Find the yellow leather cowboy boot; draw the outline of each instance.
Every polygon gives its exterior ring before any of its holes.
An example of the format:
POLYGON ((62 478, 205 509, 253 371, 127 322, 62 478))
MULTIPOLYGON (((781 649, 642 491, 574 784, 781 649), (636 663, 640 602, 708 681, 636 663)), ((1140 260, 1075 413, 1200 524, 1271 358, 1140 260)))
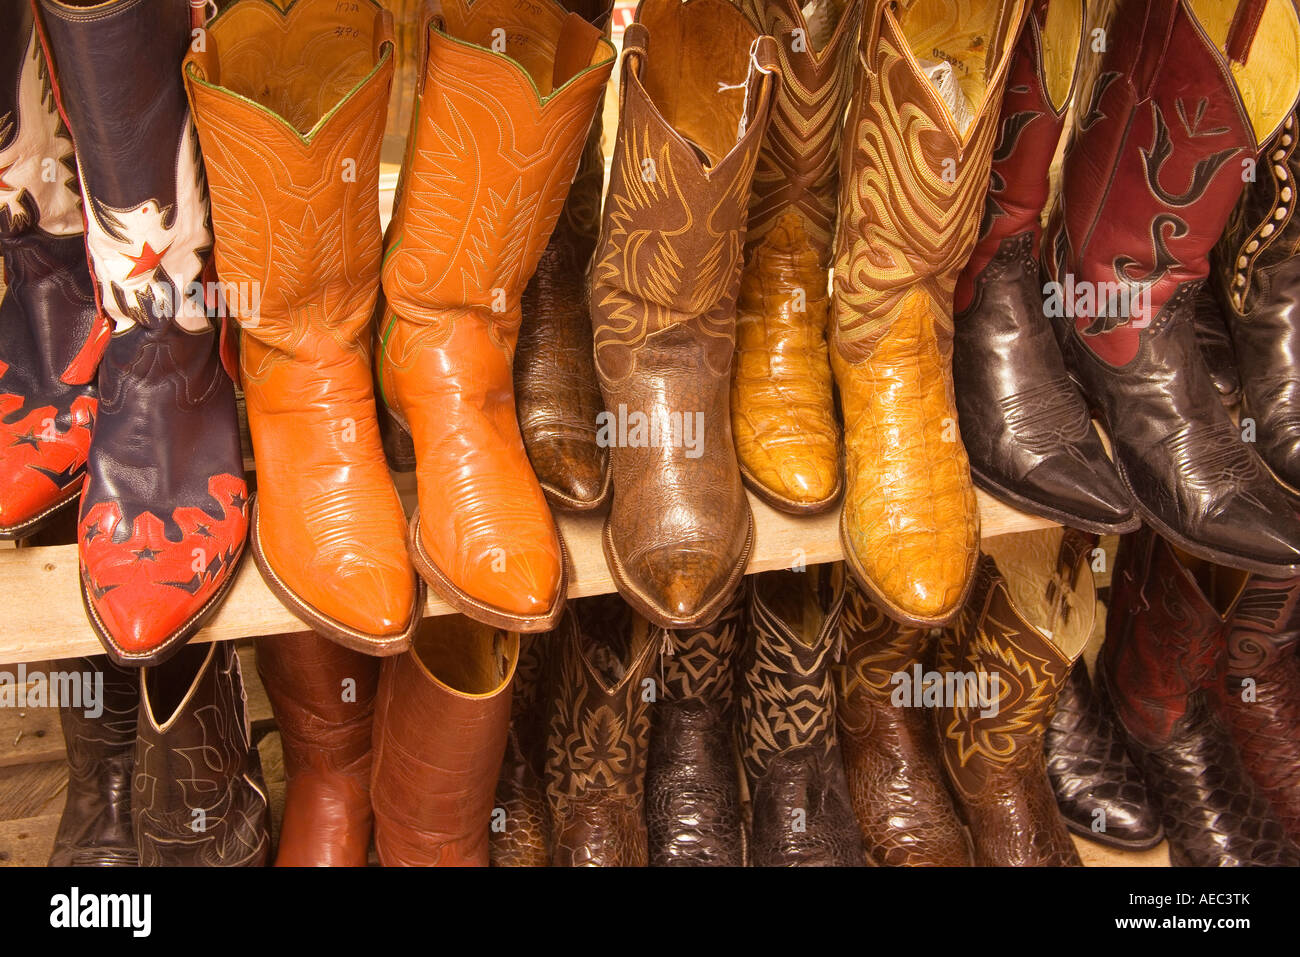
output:
POLYGON ((846 493, 841 529, 848 566, 881 609, 900 623, 932 628, 955 618, 969 590, 978 555, 979 516, 967 458, 958 428, 952 377, 954 287, 976 241, 1010 56, 1027 10, 1025 0, 877 0, 870 5, 861 34, 854 93, 845 132, 832 311, 831 359, 846 423, 846 493))
POLYGON ((381 279, 388 306, 380 329, 379 386, 385 407, 414 438, 419 504, 407 537, 415 567, 434 590, 460 612, 495 627, 532 633, 554 627, 563 611, 566 580, 562 544, 519 433, 512 381, 512 363, 520 322, 520 299, 561 211, 600 97, 614 62, 614 49, 597 28, 550 0, 518 8, 513 0, 449 0, 427 6, 426 54, 403 174, 388 235, 381 279))

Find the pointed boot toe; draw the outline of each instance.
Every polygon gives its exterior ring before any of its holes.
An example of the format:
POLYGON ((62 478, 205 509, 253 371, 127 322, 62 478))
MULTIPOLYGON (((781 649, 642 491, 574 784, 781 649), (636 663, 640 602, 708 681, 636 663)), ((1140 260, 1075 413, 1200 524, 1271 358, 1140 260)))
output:
POLYGON ((544 444, 525 433, 525 440, 537 478, 548 500, 560 507, 576 511, 591 511, 599 508, 607 501, 610 488, 606 452, 595 444, 594 438, 554 437, 544 444))
POLYGON ((607 559, 625 599, 653 623, 663 628, 688 628, 709 624, 739 588, 752 541, 752 523, 741 525, 746 534, 719 539, 675 541, 648 549, 625 548, 611 534, 608 525, 604 542, 607 559))
POLYGON ((1135 530, 1141 520, 1133 512, 1131 496, 1101 452, 1102 459, 1091 459, 1085 468, 1070 454, 1064 452, 1047 457, 1025 476, 1024 485, 1033 489, 1034 498, 1045 508, 1053 508, 1060 512, 1065 523, 1082 530, 1100 534, 1119 534, 1135 530))

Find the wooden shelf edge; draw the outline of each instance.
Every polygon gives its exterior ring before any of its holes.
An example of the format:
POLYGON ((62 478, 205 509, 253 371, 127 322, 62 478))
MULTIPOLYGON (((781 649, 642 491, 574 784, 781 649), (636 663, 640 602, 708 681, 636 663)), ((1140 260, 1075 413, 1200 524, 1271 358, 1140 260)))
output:
MULTIPOLYGON (((0 594, 5 595, 5 612, 0 623, 0 665, 99 654, 103 650, 86 622, 78 587, 77 547, 70 545, 0 551, 0 594)), ((837 512, 811 518, 798 518, 781 514, 750 496, 755 520, 755 542, 748 573, 842 560, 837 512)), ((300 632, 306 628, 267 588, 250 556, 244 563, 224 605, 193 640, 212 641, 300 632)), ((569 598, 609 593, 615 590, 601 547, 602 515, 576 516, 559 514, 558 519, 572 562, 569 598)), ((988 538, 1051 527, 1055 523, 1016 511, 979 492, 983 537, 988 538)), ((425 617, 443 616, 453 611, 442 600, 430 596, 425 608, 425 617)), ((413 476, 396 476, 404 499, 413 499, 413 476)))

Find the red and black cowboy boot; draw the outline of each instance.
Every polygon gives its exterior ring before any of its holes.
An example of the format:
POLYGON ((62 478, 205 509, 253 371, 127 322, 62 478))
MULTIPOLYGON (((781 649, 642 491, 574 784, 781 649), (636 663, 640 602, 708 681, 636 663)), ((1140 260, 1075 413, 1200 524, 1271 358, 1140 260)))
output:
POLYGON ((1143 773, 1148 791, 1160 808, 1173 866, 1252 866, 1300 864, 1300 855, 1242 760, 1227 725, 1219 716, 1216 697, 1224 676, 1226 627, 1243 603, 1249 575, 1182 555, 1148 528, 1121 539, 1113 577, 1105 643, 1098 660, 1097 677, 1112 702, 1129 751, 1143 773))
POLYGON ((121 664, 156 664, 182 646, 223 599, 243 555, 249 508, 239 440, 233 383, 221 358, 208 281, 212 239, 206 182, 179 69, 191 37, 191 13, 187 0, 115 0, 90 6, 57 0, 39 0, 61 110, 76 143, 86 209, 87 242, 100 310, 99 412, 92 441, 78 527, 83 601, 92 625, 113 660, 121 664))
POLYGON ((953 369, 962 438, 970 457, 972 478, 980 488, 1018 508, 1094 533, 1132 531, 1137 524, 1130 497, 1110 464, 1083 399, 1069 379, 1050 321, 1045 317, 1039 268, 1040 216, 1048 198, 1048 175, 1075 91, 1085 15, 1082 0, 1037 1, 1032 6, 1012 58, 978 243, 957 285, 953 369))
POLYGON ((1293 4, 1269 3, 1255 19, 1263 0, 1243 1, 1234 19, 1230 5, 1191 5, 1185 0, 1120 0, 1090 99, 1079 104, 1077 126, 1066 154, 1060 196, 1045 234, 1043 255, 1051 284, 1046 301, 1072 375, 1098 410, 1113 441, 1116 464, 1143 521, 1187 552, 1210 561, 1277 577, 1300 574, 1300 522, 1286 496, 1223 407, 1197 342, 1194 318, 1197 297, 1209 272, 1208 256, 1244 187, 1243 173, 1257 157, 1259 146, 1283 123, 1300 89, 1300 24, 1293 4), (1253 44, 1253 25, 1269 43, 1253 44))
POLYGON ((86 262, 81 205, 72 141, 56 109, 49 74, 34 28, 33 10, 26 3, 8 3, 0 13, 0 248, 3 252, 5 289, 0 315, 0 539, 27 537, 76 497, 82 487, 97 402, 89 370, 79 371, 77 358, 90 333, 96 315, 92 285, 86 262))

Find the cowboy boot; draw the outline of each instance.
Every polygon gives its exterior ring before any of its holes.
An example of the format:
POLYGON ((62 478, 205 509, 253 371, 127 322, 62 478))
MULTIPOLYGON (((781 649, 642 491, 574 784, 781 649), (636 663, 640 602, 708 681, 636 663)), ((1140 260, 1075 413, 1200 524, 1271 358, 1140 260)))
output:
POLYGON ((1047 769, 1060 811, 1069 830, 1102 844, 1126 850, 1147 850, 1165 840, 1160 815, 1146 787, 1142 773, 1130 757, 1103 682, 1092 682, 1085 661, 1076 662, 1058 698, 1044 740, 1047 769))
POLYGON ((545 749, 548 726, 547 713, 548 640, 542 636, 522 635, 512 694, 511 719, 505 754, 496 789, 496 802, 490 836, 490 857, 492 866, 549 866, 552 853, 544 780, 545 749))
POLYGON ((1228 628, 1226 674, 1220 710, 1232 733, 1243 765, 1269 802, 1292 843, 1300 847, 1300 651, 1300 579, 1276 581, 1251 576, 1228 628))
POLYGON ((420 575, 454 608, 489 625, 525 632, 550 630, 562 614, 567 581, 562 543, 524 449, 515 408, 511 364, 520 322, 520 298, 559 214, 615 56, 600 31, 551 0, 520 7, 511 0, 444 0, 440 11, 432 4, 427 56, 418 91, 419 103, 387 238, 382 280, 387 302, 379 361, 380 390, 384 403, 414 440, 420 505, 409 528, 408 546, 420 575))
POLYGON ((1229 731, 1210 700, 1223 679, 1226 625, 1241 602, 1248 576, 1240 571, 1182 556, 1168 543, 1147 528, 1121 539, 1112 580, 1106 639, 1099 661, 1098 677, 1113 702, 1132 757, 1143 772, 1149 792, 1160 810, 1173 866, 1227 866, 1296 865, 1300 860, 1269 804, 1244 766, 1229 731))
MULTIPOLYGON (((1222 402, 1230 410, 1236 409, 1240 404, 1242 397, 1242 386, 1231 339, 1215 291, 1208 285, 1197 294, 1195 305, 1194 324, 1199 351, 1210 374, 1212 383, 1222 402)), ((1220 272, 1211 272, 1212 280, 1223 274, 1220 272)))
MULTIPOLYGON (((604 165, 602 146, 602 91, 570 191, 551 237, 522 296, 518 346, 515 354, 513 377, 520 426, 527 454, 543 491, 553 507, 574 511, 591 511, 606 504, 611 489, 607 450, 596 442, 597 418, 603 406, 595 373, 587 273, 599 234, 604 165)), ((580 15, 609 38, 613 0, 559 0, 565 8, 580 15)))
POLYGON ((659 646, 649 624, 615 595, 583 599, 566 615, 552 640, 559 642, 547 745, 545 776, 554 866, 647 866, 648 858, 644 794, 654 667, 659 646))
POLYGON ((662 680, 659 699, 651 714, 652 723, 646 779, 646 813, 651 866, 742 866, 744 862, 740 791, 735 748, 735 657, 743 626, 743 592, 739 592, 713 625, 693 631, 663 632, 662 680))
POLYGON ((835 710, 849 793, 866 852, 874 862, 887 866, 967 866, 972 862, 969 841, 954 808, 941 765, 932 718, 909 698, 899 698, 900 675, 910 679, 928 666, 931 632, 902 626, 883 614, 850 578, 839 626, 844 660, 835 666, 836 692, 835 710))
POLYGON ((1128 496, 1108 460, 1083 398, 1070 382, 1050 323, 1043 314, 1038 261, 1042 211, 1048 196, 1048 174, 1076 88, 1078 55, 1085 32, 1082 0, 1034 0, 1012 57, 977 244, 957 284, 953 370, 959 422, 975 485, 1013 506, 1094 533, 1131 531, 1138 525, 1128 496))
POLYGON ((1300 520, 1220 401, 1196 342, 1195 299, 1208 273, 1208 256, 1242 190, 1243 165, 1285 117, 1300 86, 1300 27, 1293 4, 1268 3, 1259 30, 1269 41, 1246 61, 1250 31, 1229 30, 1230 5, 1195 5, 1208 19, 1200 22, 1185 0, 1122 1, 1117 9, 1097 81, 1066 152, 1060 192, 1042 246, 1049 282, 1047 302, 1068 367, 1110 433, 1118 471, 1145 523, 1194 556, 1264 574, 1300 574, 1300 520), (1216 44, 1228 33, 1229 56, 1216 44))
POLYGON ((753 866, 856 866, 868 863, 854 817, 835 725, 835 695, 829 668, 844 597, 844 566, 827 564, 803 571, 774 571, 750 577, 747 587, 749 637, 741 667, 739 745, 752 811, 749 863, 753 866))
POLYGON ((624 37, 618 130, 592 284, 591 300, 596 362, 605 409, 597 441, 609 446, 614 493, 602 540, 617 589, 635 609, 659 627, 683 629, 705 626, 728 604, 740 583, 752 544, 753 524, 737 462, 727 406, 747 197, 779 76, 773 40, 759 36, 738 9, 722 0, 643 0, 624 37))
POLYGON ((1284 120, 1282 128, 1263 151, 1254 182, 1248 184, 1215 251, 1212 284, 1228 328, 1242 381, 1242 416, 1255 422, 1256 447, 1273 474, 1294 489, 1300 487, 1300 356, 1300 217, 1294 216, 1300 180, 1300 132, 1295 111, 1284 120))
POLYGON ((731 383, 731 419, 742 476, 752 492, 777 509, 796 514, 818 513, 832 507, 842 492, 840 433, 834 406, 826 334, 829 307, 828 282, 838 180, 837 145, 850 89, 848 78, 862 7, 861 0, 831 0, 809 5, 807 15, 796 0, 743 0, 741 7, 761 31, 776 38, 782 77, 754 175, 745 242, 745 257, 736 322, 736 350, 731 383))
POLYGON ((80 507, 78 533, 82 597, 91 625, 113 660, 121 664, 157 664, 176 651, 218 607, 232 583, 245 548, 249 492, 244 478, 233 383, 221 359, 209 299, 211 233, 206 182, 180 76, 180 63, 191 42, 190 6, 183 0, 110 0, 90 6, 58 0, 40 0, 60 107, 74 139, 86 207, 87 246, 100 310, 93 339, 98 355, 99 404, 80 507))
POLYGON ((119 669, 102 656, 77 658, 65 663, 70 670, 80 671, 87 682, 95 685, 97 715, 92 715, 89 708, 61 707, 60 714, 69 770, 66 800, 48 866, 137 866, 139 857, 131 825, 130 797, 140 695, 138 671, 119 669))
POLYGON ((408 646, 423 604, 405 544, 405 515, 385 462, 375 409, 370 354, 381 254, 378 197, 379 152, 392 72, 392 17, 372 0, 339 6, 331 0, 300 0, 286 13, 268 0, 243 0, 210 22, 203 50, 191 49, 183 66, 211 188, 218 273, 242 330, 241 373, 261 493, 252 516, 251 549, 269 589, 315 632, 365 654, 396 654, 408 646))
POLYGON ((239 658, 233 642, 223 641, 185 647, 164 665, 144 667, 140 673, 140 706, 131 799, 132 823, 142 866, 265 866, 270 854, 270 813, 259 753, 252 743, 239 658))
POLYGON ((0 312, 0 540, 29 536, 76 497, 82 486, 97 401, 90 375, 75 362, 94 325, 94 291, 85 260, 84 228, 71 139, 55 107, 49 74, 34 27, 32 8, 27 3, 12 3, 0 15, 0 193, 0 239, 5 287, 0 312))
POLYGON ((408 653, 383 661, 374 725, 374 752, 371 789, 376 853, 383 866, 488 866, 493 794, 506 745, 511 699, 510 688, 519 655, 519 636, 458 616, 426 621, 408 653))
POLYGON ((952 376, 953 299, 955 283, 976 242, 1011 53, 1024 18, 1026 0, 902 4, 875 0, 864 20, 843 149, 832 313, 831 358, 846 423, 846 493, 840 528, 847 564, 878 606, 894 620, 917 627, 937 627, 953 619, 967 596, 978 556, 979 515, 965 451, 959 436, 952 376))
POLYGON ((340 647, 311 632, 260 639, 256 643, 257 668, 279 730, 284 759, 286 792, 275 866, 366 866, 370 841, 372 819, 369 795, 372 727, 380 664, 376 659, 340 647))
POLYGON ((1075 530, 1050 529, 1015 538, 987 541, 971 598, 956 623, 942 634, 936 657, 936 672, 944 684, 942 705, 934 712, 944 762, 960 814, 969 828, 977 866, 1082 866, 1056 802, 1045 764, 1043 737, 1057 697, 1092 632, 1097 601, 1088 556, 1096 540, 1075 530))

